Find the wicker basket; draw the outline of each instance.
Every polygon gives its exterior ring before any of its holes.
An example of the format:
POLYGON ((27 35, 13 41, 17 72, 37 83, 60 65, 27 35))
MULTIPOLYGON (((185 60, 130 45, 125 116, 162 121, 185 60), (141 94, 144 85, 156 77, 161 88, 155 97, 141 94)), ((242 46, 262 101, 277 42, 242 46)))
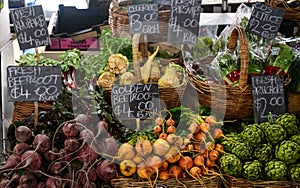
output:
POLYGON ((265 0, 265 3, 273 7, 281 9, 286 11, 284 18, 290 20, 292 20, 298 23, 300 27, 300 6, 299 6, 295 8, 289 6, 286 0, 265 0))
MULTIPOLYGON (((25 118, 29 117, 30 115, 34 113, 34 102, 14 102, 14 107, 12 119, 12 122, 20 121, 24 119, 25 118)), ((38 109, 41 110, 50 110, 53 105, 53 103, 49 102, 38 102, 38 109)))
MULTIPOLYGON (((164 107, 168 108, 169 109, 180 106, 181 104, 181 100, 184 94, 188 81, 187 77, 183 71, 182 81, 179 85, 172 87, 160 87, 158 88, 159 92, 159 96, 162 101, 164 102, 164 107)), ((142 35, 138 33, 133 36, 132 40, 133 60, 135 77, 138 82, 141 80, 140 65, 142 62, 143 58, 148 57, 148 55, 146 51, 145 50, 147 45, 143 40, 143 35, 142 35)), ((108 103, 111 103, 111 89, 113 88, 104 88, 105 92, 106 99, 108 103)), ((165 63, 173 63, 177 60, 173 59, 170 59, 169 61, 164 59, 165 63)))
POLYGON ((228 184, 229 185, 225 185, 225 188, 229 187, 232 188, 296 188, 300 186, 300 182, 296 183, 297 182, 285 181, 276 181, 258 180, 254 180, 256 181, 249 180, 242 178, 238 178, 230 176, 231 177, 227 176, 229 177, 226 177, 228 184))
POLYGON ((200 188, 221 188, 222 184, 221 178, 216 176, 212 176, 214 177, 204 177, 199 180, 192 179, 186 178, 188 179, 179 179, 179 181, 173 178, 174 179, 162 180, 158 180, 154 182, 151 183, 155 184, 151 186, 149 182, 145 180, 138 181, 138 179, 128 178, 123 178, 110 180, 113 187, 120 188, 134 187, 135 188, 144 188, 155 187, 166 188, 168 187, 173 188, 182 187, 191 188, 195 187, 200 188))
MULTIPOLYGON (((190 84, 196 89, 198 94, 199 102, 202 106, 210 107, 214 113, 219 115, 228 119, 235 118, 242 118, 253 117, 252 91, 251 87, 248 83, 248 42, 247 37, 243 28, 237 26, 233 30, 231 34, 228 46, 229 52, 233 52, 237 45, 238 37, 240 42, 239 42, 241 57, 240 75, 239 86, 234 86, 215 83, 209 83, 199 80, 197 76, 189 72, 188 72, 190 84)), ((214 57, 209 56, 199 60, 202 63, 211 63, 214 57)))
MULTIPOLYGON (((109 11, 109 23, 110 29, 111 29, 114 36, 119 37, 121 37, 120 36, 129 38, 131 37, 129 23, 127 7, 129 5, 131 5, 131 1, 125 1, 118 3, 117 0, 113 0, 110 6, 109 11)), ((154 42, 163 41, 167 41, 168 31, 168 25, 170 14, 170 7, 166 6, 163 6, 159 8, 158 16, 158 20, 160 25, 160 34, 154 34, 148 35, 148 40, 154 42)))

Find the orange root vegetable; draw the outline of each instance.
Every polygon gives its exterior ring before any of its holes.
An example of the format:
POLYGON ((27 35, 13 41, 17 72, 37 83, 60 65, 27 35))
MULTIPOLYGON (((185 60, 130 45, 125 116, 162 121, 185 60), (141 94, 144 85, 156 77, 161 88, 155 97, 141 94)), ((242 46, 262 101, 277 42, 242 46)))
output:
POLYGON ((176 127, 174 126, 168 126, 167 129, 167 133, 172 134, 176 132, 176 127))
POLYGON ((161 117, 157 117, 155 120, 155 124, 161 126, 163 125, 164 121, 165 120, 161 117))
POLYGON ((199 125, 195 123, 191 123, 193 124, 190 124, 188 129, 191 134, 195 134, 199 133, 200 129, 199 125))
POLYGON ((157 133, 161 133, 162 129, 162 127, 158 125, 157 124, 154 128, 154 132, 157 133))
POLYGON ((194 165, 199 166, 199 167, 204 166, 205 159, 204 158, 202 155, 196 155, 198 156, 194 157, 193 161, 194 165))
POLYGON ((163 170, 159 172, 159 174, 158 179, 163 180, 168 180, 170 178, 170 174, 168 170, 163 170))
POLYGON ((211 126, 215 126, 217 123, 216 117, 212 115, 210 115, 205 118, 205 122, 209 124, 211 126))
POLYGON ((224 149, 223 145, 217 143, 215 147, 215 151, 216 150, 221 153, 224 153, 224 149))
POLYGON ((193 166, 193 159, 189 156, 183 156, 179 161, 179 165, 182 169, 187 170, 191 169, 193 166))
POLYGON ((169 162, 167 161, 163 161, 161 165, 161 170, 167 170, 169 166, 169 162))
POLYGON ((178 178, 183 176, 182 168, 178 167, 180 166, 175 165, 170 168, 170 172, 171 176, 177 179, 178 179, 178 178))
POLYGON ((178 136, 174 134, 169 134, 167 137, 167 142, 168 140, 169 144, 174 144, 175 142, 178 138, 178 136))
POLYGON ((201 168, 198 167, 198 166, 194 166, 190 169, 190 173, 193 178, 198 179, 202 172, 201 168))
POLYGON ((216 165, 215 161, 211 160, 208 158, 207 158, 205 163, 207 167, 215 167, 216 165))
POLYGON ((146 165, 151 168, 152 168, 154 172, 156 172, 161 168, 162 162, 161 158, 157 156, 153 155, 155 156, 149 156, 146 160, 146 165))
POLYGON ((205 158, 208 158, 208 150, 206 149, 202 149, 198 152, 205 158))
POLYGON ((181 155, 176 147, 177 146, 172 146, 164 156, 164 157, 168 162, 173 164, 174 163, 175 163, 180 160, 181 156, 181 155))
POLYGON ((175 126, 175 122, 172 118, 168 118, 170 119, 166 120, 166 125, 169 126, 175 126))
POLYGON ((217 150, 211 150, 209 153, 209 159, 213 161, 215 161, 219 158, 220 154, 217 150))
POLYGON ((200 132, 198 133, 193 137, 198 141, 204 141, 206 138, 206 136, 204 132, 200 132))
POLYGON ((218 128, 216 128, 213 130, 213 134, 212 135, 214 139, 219 139, 223 137, 225 137, 223 133, 222 129, 218 128))
POLYGON ((143 162, 139 164, 137 168, 137 174, 140 178, 145 179, 150 179, 151 177, 155 172, 154 170, 153 172, 153 169, 149 167, 143 162))
POLYGON ((162 139, 166 140, 168 135, 169 134, 162 132, 164 133, 159 134, 159 138, 162 139))
POLYGON ((209 132, 210 130, 211 129, 209 124, 204 122, 205 123, 200 124, 199 126, 201 131, 205 133, 209 132))

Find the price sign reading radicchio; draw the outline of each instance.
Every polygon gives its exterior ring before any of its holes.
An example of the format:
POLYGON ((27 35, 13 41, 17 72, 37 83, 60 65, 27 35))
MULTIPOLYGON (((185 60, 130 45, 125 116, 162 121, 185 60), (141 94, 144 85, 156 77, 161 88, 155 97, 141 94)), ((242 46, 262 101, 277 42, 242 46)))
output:
POLYGON ((47 28, 47 23, 45 20, 44 13, 41 5, 36 5, 38 6, 33 6, 20 8, 11 10, 10 14, 14 27, 17 37, 19 45, 21 50, 38 47, 41 46, 46 46, 50 44, 50 39, 47 28))
POLYGON ((62 83, 61 68, 58 66, 10 66, 7 68, 8 100, 11 101, 55 101, 56 97, 62 92, 62 83))
POLYGON ((254 113, 255 123, 261 123, 267 121, 268 121, 268 117, 271 113, 276 119, 277 116, 286 112, 285 99, 283 80, 278 76, 253 76, 252 79, 252 87, 253 101, 254 113))
POLYGON ((200 18, 201 6, 197 5, 194 1, 179 1, 173 0, 171 5, 171 9, 168 30, 168 42, 172 43, 183 44, 196 44, 198 41, 199 30, 200 24, 199 26, 200 18))
POLYGON ((159 93, 157 84, 138 84, 134 85, 117 85, 113 86, 112 91, 112 95, 111 100, 114 113, 117 118, 124 119, 136 118, 143 119, 147 118, 152 117, 159 112, 160 108, 160 104, 159 93))
POLYGON ((252 11, 250 19, 246 28, 246 31, 265 38, 270 39, 274 39, 279 29, 283 19, 284 14, 285 16, 285 11, 274 7, 272 7, 263 3, 256 3, 255 5, 254 3, 254 8, 252 11))

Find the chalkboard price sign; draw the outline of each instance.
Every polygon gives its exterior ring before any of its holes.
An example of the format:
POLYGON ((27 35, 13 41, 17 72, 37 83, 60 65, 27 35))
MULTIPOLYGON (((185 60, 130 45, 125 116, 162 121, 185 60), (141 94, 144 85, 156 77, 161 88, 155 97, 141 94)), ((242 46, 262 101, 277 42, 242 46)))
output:
POLYGON ((160 33, 160 31, 158 19, 158 4, 140 4, 136 5, 132 5, 128 6, 128 10, 129 20, 130 31, 132 35, 136 33, 149 34, 153 34, 160 33))
POLYGON ((246 29, 246 31, 265 38, 270 39, 274 39, 279 29, 283 19, 284 14, 285 16, 285 11, 274 7, 272 7, 263 3, 256 3, 255 5, 254 3, 254 8, 252 11, 249 22, 248 23, 246 29))
POLYGON ((47 24, 45 20, 44 13, 41 5, 36 5, 38 6, 32 6, 15 9, 11 10, 10 14, 14 27, 16 33, 20 48, 22 50, 30 48, 33 48, 41 46, 46 46, 50 44, 50 39, 47 28, 47 24))
POLYGON ((113 110, 115 115, 119 118, 122 119, 138 118, 143 119, 154 116, 159 110, 160 106, 159 98, 158 85, 156 84, 138 84, 134 85, 117 85, 113 86, 112 91, 112 98, 111 96, 113 110))
POLYGON ((169 43, 190 44, 195 44, 198 42, 199 28, 201 6, 188 5, 184 4, 176 4, 178 5, 173 5, 171 6, 171 10, 168 29, 168 41, 169 43))
POLYGON ((254 113, 255 123, 261 123, 267 121, 270 113, 276 118, 278 114, 279 115, 285 113, 286 109, 285 102, 285 98, 283 80, 278 76, 253 76, 252 79, 252 91, 253 97, 254 113))
POLYGON ((61 67, 56 66, 9 66, 7 69, 8 96, 8 101, 54 101, 57 96, 61 93, 62 89, 61 67))

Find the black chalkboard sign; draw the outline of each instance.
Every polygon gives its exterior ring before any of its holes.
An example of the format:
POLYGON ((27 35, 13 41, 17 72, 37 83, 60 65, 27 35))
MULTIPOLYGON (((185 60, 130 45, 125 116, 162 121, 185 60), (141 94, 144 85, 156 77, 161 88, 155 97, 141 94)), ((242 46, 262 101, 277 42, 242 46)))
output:
POLYGON ((144 119, 149 117, 153 117, 159 110, 160 106, 159 97, 158 84, 137 84, 135 85, 117 85, 113 86, 112 91, 112 96, 111 98, 113 110, 116 117, 122 119, 137 118, 144 119))
POLYGON ((256 3, 255 5, 254 3, 254 8, 252 11, 249 22, 248 23, 246 29, 246 31, 265 38, 270 39, 274 39, 281 25, 285 11, 274 7, 272 7, 263 3, 256 3))
POLYGON ((201 6, 188 5, 184 4, 182 4, 177 5, 173 5, 171 6, 171 10, 168 29, 168 43, 187 44, 194 44, 198 43, 199 27, 200 18, 201 6))
POLYGON ((252 79, 252 91, 253 97, 254 113, 255 123, 260 123, 264 122, 268 120, 268 117, 271 113, 276 119, 277 115, 282 114, 286 112, 285 98, 283 81, 281 77, 277 76, 253 76, 252 79))
POLYGON ((9 66, 7 69, 8 96, 8 101, 54 101, 57 96, 61 93, 62 89, 61 67, 55 66, 9 66))
POLYGON ((160 31, 158 19, 158 4, 140 4, 136 5, 129 5, 128 7, 128 11, 129 21, 130 31, 132 35, 136 33, 149 34, 156 34, 160 33, 160 31))
POLYGON ((46 46, 50 44, 50 39, 47 28, 47 23, 45 20, 44 13, 41 5, 36 5, 38 6, 32 6, 15 9, 11 10, 10 14, 14 27, 17 37, 19 45, 21 50, 38 47, 41 46, 46 46))

